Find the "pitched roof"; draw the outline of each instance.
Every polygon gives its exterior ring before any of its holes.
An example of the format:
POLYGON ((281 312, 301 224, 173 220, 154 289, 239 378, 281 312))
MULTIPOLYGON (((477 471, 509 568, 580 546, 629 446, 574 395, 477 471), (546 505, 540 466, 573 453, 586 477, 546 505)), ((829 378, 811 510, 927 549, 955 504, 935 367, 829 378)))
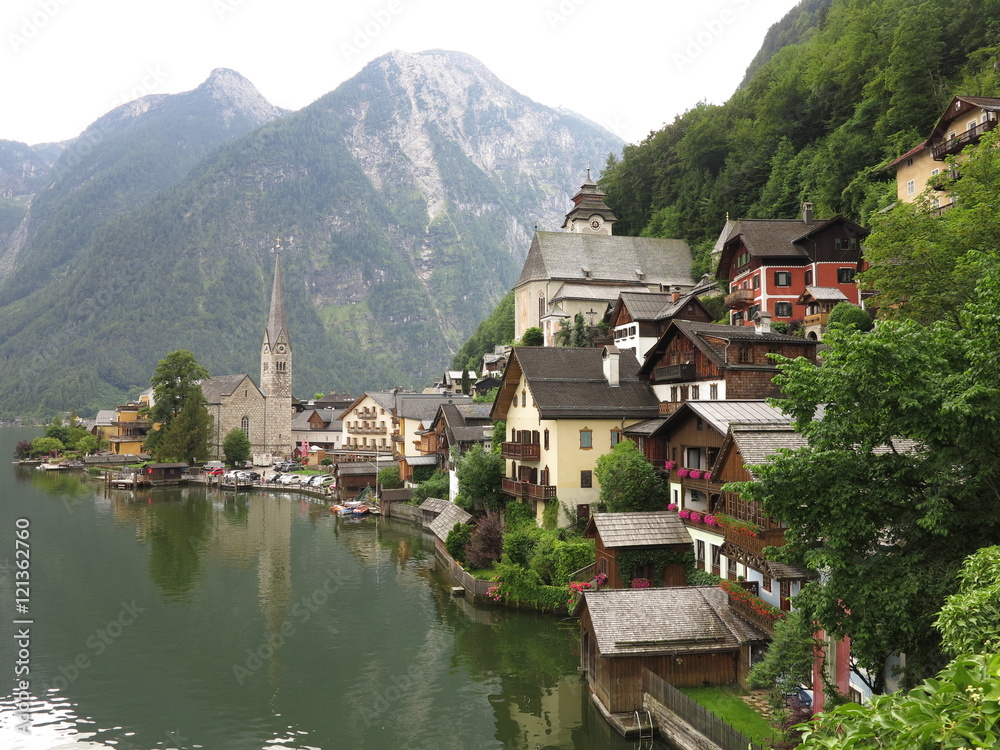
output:
POLYGON ((441 405, 449 403, 471 402, 470 397, 459 394, 448 393, 444 394, 432 394, 396 393, 394 414, 398 417, 423 421, 429 421, 433 419, 441 405))
POLYGON ((795 430, 791 423, 774 421, 774 423, 761 422, 757 424, 740 423, 731 425, 732 439, 740 453, 743 462, 747 467, 765 463, 769 457, 776 454, 782 449, 796 450, 808 445, 807 439, 795 430))
POLYGON ((619 386, 610 386, 604 376, 604 350, 596 348, 546 347, 516 347, 504 375, 503 384, 491 412, 494 417, 506 414, 521 374, 526 378, 534 402, 542 419, 571 418, 651 418, 658 414, 659 402, 649 384, 637 378, 638 363, 633 352, 628 349, 619 353, 619 386))
POLYGON ((94 422, 94 426, 108 426, 116 419, 116 411, 113 409, 104 409, 97 412, 94 422))
POLYGON ((520 278, 514 288, 535 279, 555 279, 645 284, 691 285, 691 250, 684 240, 583 234, 567 232, 535 232, 520 278))
POLYGON ((450 501, 438 498, 427 497, 423 503, 418 507, 422 511, 427 511, 435 513, 440 513, 450 505, 454 505, 450 501))
POLYGON ((731 400, 727 401, 686 401, 668 418, 668 422, 673 423, 677 415, 689 410, 702 418, 721 433, 725 435, 731 426, 748 424, 790 425, 791 417, 783 412, 779 407, 772 406, 763 400, 731 400))
MULTIPOLYGON (((753 326, 738 326, 690 321, 675 318, 670 322, 658 341, 647 353, 643 364, 638 373, 640 377, 648 377, 657 365, 661 354, 665 351, 670 341, 677 335, 683 335, 688 339, 720 369, 743 370, 776 369, 775 365, 746 364, 727 360, 726 353, 727 344, 733 342, 775 344, 798 346, 815 351, 817 342, 807 339, 775 332, 761 333, 753 326)), ((807 356, 809 352, 802 352, 807 356)))
POLYGON ((747 641, 764 640, 768 637, 757 628, 738 617, 729 607, 727 594, 718 587, 674 587, 643 589, 611 589, 584 592, 577 610, 588 608, 600 654, 606 657, 734 650, 747 641))
POLYGON ((456 523, 468 523, 472 518, 471 514, 463 510, 453 503, 449 502, 446 507, 442 508, 439 514, 429 525, 430 531, 439 539, 443 542, 447 540, 448 534, 456 523))
POLYGON ((275 265, 269 317, 265 335, 267 344, 274 346, 283 333, 284 342, 288 342, 287 326, 285 316, 282 276, 280 260, 281 254, 279 249, 275 256, 275 265))
POLYGON ((835 302, 848 301, 847 297, 840 289, 831 287, 806 286, 802 293, 796 301, 796 304, 806 304, 810 301, 828 301, 835 302))
POLYGON ((595 532, 599 535, 604 546, 608 548, 631 547, 645 547, 682 544, 689 545, 693 542, 686 527, 676 513, 668 511, 655 511, 657 512, 595 513, 588 523, 586 536, 592 536, 595 532))
POLYGON ((245 379, 249 379, 253 385, 260 393, 260 390, 249 375, 245 374, 234 374, 217 376, 201 381, 200 385, 204 396, 208 404, 220 404, 223 396, 229 396, 242 384, 245 379))

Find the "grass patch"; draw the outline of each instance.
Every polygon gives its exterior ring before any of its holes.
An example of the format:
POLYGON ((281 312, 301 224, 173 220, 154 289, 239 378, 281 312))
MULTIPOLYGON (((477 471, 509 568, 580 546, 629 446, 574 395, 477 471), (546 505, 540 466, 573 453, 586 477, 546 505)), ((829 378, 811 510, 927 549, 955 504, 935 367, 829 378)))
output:
POLYGON ((755 742, 765 744, 775 737, 777 731, 759 714, 750 707, 740 696, 746 693, 736 686, 719 686, 717 687, 703 687, 679 688, 683 693, 707 709, 737 730, 755 742))

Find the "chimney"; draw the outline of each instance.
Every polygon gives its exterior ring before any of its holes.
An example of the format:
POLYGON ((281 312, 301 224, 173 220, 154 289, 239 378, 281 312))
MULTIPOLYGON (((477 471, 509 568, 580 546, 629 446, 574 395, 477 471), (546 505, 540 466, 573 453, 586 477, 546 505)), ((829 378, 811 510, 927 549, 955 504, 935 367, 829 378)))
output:
POLYGON ((680 298, 680 288, 676 286, 671 289, 671 298, 673 303, 677 303, 680 298))
POLYGON ((804 202, 802 205, 802 219, 805 224, 811 224, 813 220, 813 204, 810 202, 804 202))
POLYGON ((755 330, 758 335, 768 334, 771 333, 771 313, 762 310, 757 313, 755 317, 755 330))
POLYGON ((605 346, 603 352, 603 374, 610 387, 619 387, 620 383, 619 366, 619 360, 620 350, 614 346, 605 346))

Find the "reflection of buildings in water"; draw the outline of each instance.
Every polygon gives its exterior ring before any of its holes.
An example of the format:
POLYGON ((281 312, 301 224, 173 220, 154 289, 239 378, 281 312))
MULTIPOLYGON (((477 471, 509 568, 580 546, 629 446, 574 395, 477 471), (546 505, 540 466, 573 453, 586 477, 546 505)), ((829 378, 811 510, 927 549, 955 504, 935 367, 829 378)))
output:
POLYGON ((503 693, 507 699, 502 701, 492 701, 497 725, 497 739, 517 737, 516 747, 565 746, 566 735, 570 733, 570 728, 582 726, 584 703, 581 699, 581 690, 586 691, 586 685, 581 686, 579 675, 567 675, 560 678, 553 687, 539 688, 540 694, 532 696, 523 702, 533 705, 521 705, 515 696, 507 691, 508 678, 502 677, 503 693))

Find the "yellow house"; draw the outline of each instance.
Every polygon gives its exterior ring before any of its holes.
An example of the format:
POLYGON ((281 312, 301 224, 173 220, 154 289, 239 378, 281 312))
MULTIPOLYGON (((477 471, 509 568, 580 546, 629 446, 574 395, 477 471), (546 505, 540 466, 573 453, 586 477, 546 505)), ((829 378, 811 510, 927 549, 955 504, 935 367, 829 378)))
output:
POLYGON ((890 163, 888 168, 896 170, 897 198, 900 202, 915 202, 929 186, 933 190, 930 199, 935 208, 946 209, 951 205, 948 191, 943 189, 943 182, 949 171, 946 159, 959 154, 967 146, 978 142, 982 134, 996 127, 1000 110, 1000 98, 958 96, 953 99, 936 124, 929 138, 890 163))
POLYGON ((609 452, 620 439, 624 428, 658 415, 658 401, 649 385, 636 377, 639 365, 633 352, 610 346, 604 348, 516 347, 513 351, 491 413, 492 420, 506 420, 506 433, 501 452, 506 461, 503 493, 533 505, 537 518, 541 518, 545 504, 558 499, 561 509, 558 520, 563 526, 578 518, 589 518, 592 506, 599 502, 600 487, 593 470, 597 458, 609 452))
POLYGON ((144 415, 140 417, 140 411, 148 408, 148 403, 131 402, 116 407, 115 415, 111 423, 107 439, 109 451, 116 454, 125 455, 134 455, 142 453, 142 447, 151 425, 149 419, 144 415))
POLYGON ((340 416, 342 422, 343 436, 341 443, 344 449, 364 453, 390 453, 393 448, 395 394, 391 391, 366 392, 353 402, 340 416))

